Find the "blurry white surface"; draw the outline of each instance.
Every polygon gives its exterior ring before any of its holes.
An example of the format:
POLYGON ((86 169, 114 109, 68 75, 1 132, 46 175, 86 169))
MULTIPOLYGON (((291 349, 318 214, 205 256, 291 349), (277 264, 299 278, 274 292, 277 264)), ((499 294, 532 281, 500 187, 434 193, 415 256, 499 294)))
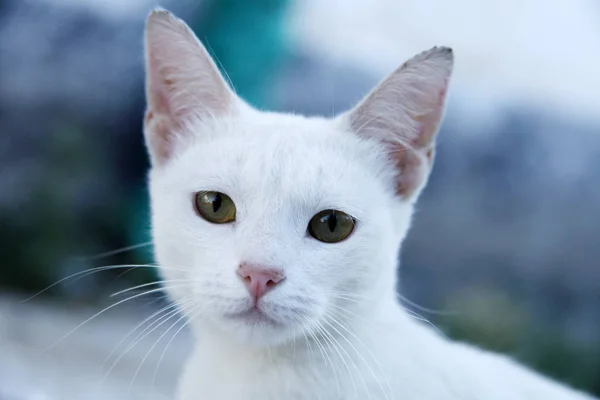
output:
POLYGON ((436 45, 453 46, 456 54, 456 66, 454 82, 469 98, 471 106, 476 101, 495 102, 490 107, 506 103, 536 105, 569 116, 600 120, 600 4, 595 0, 546 1, 542 0, 457 0, 449 2, 444 0, 296 0, 290 12, 290 29, 292 36, 300 45, 314 50, 324 57, 347 60, 370 69, 383 76, 412 55, 436 45))
POLYGON ((114 400, 129 399, 160 400, 173 398, 176 380, 190 345, 190 340, 187 330, 182 330, 170 344, 162 360, 154 382, 154 372, 163 351, 178 327, 174 328, 164 335, 151 352, 151 348, 176 319, 165 323, 127 351, 125 351, 143 329, 139 329, 122 341, 148 314, 148 310, 136 313, 130 308, 121 311, 118 307, 86 323, 56 345, 52 346, 59 339, 99 310, 92 308, 74 308, 58 304, 31 302, 21 303, 18 299, 0 296, 0 400, 114 400), (122 355, 120 361, 110 370, 112 364, 122 355))

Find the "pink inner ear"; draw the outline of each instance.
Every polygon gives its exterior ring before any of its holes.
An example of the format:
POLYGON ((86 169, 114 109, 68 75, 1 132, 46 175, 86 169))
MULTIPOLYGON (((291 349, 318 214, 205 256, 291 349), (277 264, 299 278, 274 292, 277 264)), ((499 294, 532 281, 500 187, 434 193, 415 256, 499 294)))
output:
POLYGON ((173 94, 173 89, 175 82, 169 77, 170 73, 169 68, 162 63, 159 60, 152 50, 149 50, 146 70, 147 76, 147 99, 149 108, 155 114, 171 115, 173 108, 172 100, 173 94))
POLYGON ((442 115, 444 102, 447 89, 447 81, 427 113, 410 116, 416 125, 416 135, 410 139, 410 144, 413 148, 409 149, 397 143, 391 143, 390 146, 395 148, 392 152, 392 157, 396 164, 396 167, 399 172, 397 179, 396 194, 404 198, 409 198, 415 194, 419 189, 427 173, 433 162, 435 151, 435 138, 442 115))
POLYGON ((395 162, 398 173, 396 185, 396 194, 403 198, 409 198, 415 194, 420 188, 420 186, 428 169, 430 163, 426 163, 418 153, 413 150, 402 147, 398 149, 391 154, 395 162))
MULTIPOLYGON (((431 111, 421 115, 414 116, 413 119, 419 125, 417 134, 413 141, 413 145, 420 150, 430 148, 433 144, 441 121, 447 89, 447 78, 445 83, 431 107, 431 111)), ((427 158, 431 158, 429 153, 432 150, 427 150, 427 158)))
POLYGON ((163 164, 171 155, 173 150, 172 137, 173 131, 175 127, 171 120, 162 116, 157 116, 150 110, 148 110, 145 117, 145 129, 148 134, 147 136, 148 144, 153 151, 153 156, 158 164, 163 164))
POLYGON ((170 110, 168 92, 164 86, 163 87, 164 83, 157 79, 152 85, 151 92, 148 99, 151 108, 155 113, 166 114, 170 114, 170 110))

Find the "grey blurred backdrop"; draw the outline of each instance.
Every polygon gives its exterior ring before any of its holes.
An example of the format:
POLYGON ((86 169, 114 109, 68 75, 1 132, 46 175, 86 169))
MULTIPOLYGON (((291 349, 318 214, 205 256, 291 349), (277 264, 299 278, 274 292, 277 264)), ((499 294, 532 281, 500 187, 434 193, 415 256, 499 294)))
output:
MULTIPOLYGON (((207 44, 244 98, 259 107, 327 116, 349 108, 379 80, 407 58, 434 45, 454 46, 457 62, 446 119, 440 134, 438 156, 432 178, 420 201, 413 228, 400 256, 400 291, 405 307, 416 311, 449 336, 511 354, 529 366, 600 396, 600 27, 600 7, 596 0, 574 0, 550 3, 543 0, 468 1, 322 0, 175 0, 159 3, 184 18, 207 44)), ((141 130, 144 106, 142 33, 145 16, 156 3, 148 0, 0 0, 0 349, 0 400, 169 398, 182 360, 189 348, 189 333, 177 315, 157 312, 167 302, 154 285, 119 294, 112 293, 159 279, 152 265, 145 180, 147 162, 141 130)))

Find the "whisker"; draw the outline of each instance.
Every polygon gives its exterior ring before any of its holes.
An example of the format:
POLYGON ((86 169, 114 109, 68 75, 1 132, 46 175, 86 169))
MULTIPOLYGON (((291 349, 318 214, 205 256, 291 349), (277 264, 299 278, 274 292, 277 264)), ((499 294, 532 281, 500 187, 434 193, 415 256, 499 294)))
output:
POLYGON ((452 315, 458 315, 458 313, 454 311, 449 311, 437 310, 425 307, 418 304, 410 300, 404 296, 397 292, 397 296, 400 301, 403 301, 421 311, 429 313, 433 315, 447 315, 445 316, 452 315))
MULTIPOLYGON (((113 349, 106 358, 101 367, 103 370, 105 365, 112 356, 120 347, 125 341, 130 336, 137 330, 152 319, 157 317, 161 314, 165 312, 181 305, 180 302, 174 302, 163 307, 159 310, 155 312, 140 323, 123 338, 113 349)), ((137 342, 139 337, 142 341, 143 338, 140 338, 154 323, 161 320, 164 316, 159 317, 148 326, 133 340, 137 342)), ((127 353, 127 350, 124 351, 127 353)))
POLYGON ((373 296, 370 296, 358 294, 350 292, 332 290, 327 292, 330 294, 337 295, 341 295, 346 297, 360 299, 366 299, 368 300, 373 298, 373 296))
MULTIPOLYGON (((159 287, 151 290, 155 291, 165 291, 165 295, 161 297, 163 298, 168 297, 167 290, 182 288, 189 288, 189 281, 181 281, 185 283, 183 283, 167 285, 165 284, 159 286, 159 287)), ((127 290, 127 289, 121 292, 125 293, 128 292, 131 294, 132 292, 138 294, 149 294, 153 292, 151 291, 139 291, 135 292, 132 290, 127 290)), ((116 294, 112 294, 114 295, 108 296, 111 298, 116 296, 116 294)))
MULTIPOLYGON (((311 342, 311 341, 307 335, 308 331, 310 335, 312 338, 312 334, 310 334, 311 329, 307 323, 308 322, 310 322, 308 318, 304 317, 302 321, 302 328, 301 332, 304 338, 310 353, 312 360, 313 364, 317 362, 311 342)), ((318 400, 322 400, 322 398, 318 393, 314 393, 317 397, 318 400)))
POLYGON ((329 359, 329 364, 331 364, 331 362, 326 354, 326 352, 324 348, 321 343, 316 336, 313 331, 314 326, 314 323, 310 323, 307 317, 306 319, 309 323, 307 326, 309 327, 308 333, 315 342, 315 344, 319 350, 322 356, 326 366, 328 365, 328 361, 329 359))
POLYGON ((104 383, 105 381, 110 375, 113 370, 126 355, 136 346, 144 339, 154 332, 157 329, 172 318, 177 315, 178 311, 176 309, 170 311, 158 318, 140 332, 136 338, 132 341, 116 359, 111 365, 105 374, 101 382, 104 383))
POLYGON ((331 362, 330 360, 328 365, 328 356, 326 355, 326 351, 314 333, 310 329, 308 332, 309 334, 315 342, 316 345, 323 358, 324 363, 325 361, 325 366, 331 365, 334 372, 334 375, 336 379, 336 383, 338 388, 338 393, 339 391, 339 383, 331 362))
MULTIPOLYGON (((329 343, 337 353, 339 357, 346 367, 351 377, 351 373, 345 360, 342 356, 336 344, 340 344, 324 329, 320 323, 315 323, 316 329, 323 335, 323 339, 329 342, 329 343)), ((341 389, 338 383, 338 394, 341 394, 341 389)), ((336 382, 338 381, 337 376, 335 369, 333 369, 334 373, 336 376, 336 382)))
MULTIPOLYGON (((445 338, 447 336, 436 326, 431 321, 415 311, 405 307, 400 304, 399 305, 407 314, 411 318, 424 322, 429 325, 445 338)), ((361 298, 365 300, 373 299, 365 296, 348 294, 338 294, 342 292, 330 292, 329 295, 333 298, 335 298, 356 303, 361 303, 361 298)), ((412 304, 416 306, 421 307, 414 303, 412 304)))
MULTIPOLYGON (((355 361, 346 350, 344 346, 342 346, 336 338, 324 328, 323 329, 338 345, 342 350, 354 368, 358 375, 358 376, 362 383, 365 390, 370 398, 370 394, 367 383, 363 376, 362 372, 357 365, 355 361)), ((357 388, 353 378, 352 379, 352 374, 347 364, 345 363, 349 373, 351 380, 353 388, 354 394, 355 399, 357 395, 357 388)))
MULTIPOLYGON (((386 399, 390 400, 389 394, 392 394, 393 398, 393 392, 389 383, 389 381, 386 377, 386 382, 388 387, 388 391, 386 391, 371 366, 366 360, 362 354, 347 337, 343 334, 333 325, 325 318, 324 322, 337 332, 348 344, 352 348, 365 364, 368 369, 375 379, 386 399)), ((329 318, 341 328, 353 337, 358 343, 362 345, 374 361, 382 374, 384 370, 373 353, 370 351, 369 347, 364 344, 356 335, 343 324, 333 316, 329 313, 329 318)))
POLYGON ((311 343, 306 333, 306 330, 307 326, 305 322, 303 322, 302 333, 309 349, 313 363, 316 363, 316 359, 314 353, 311 343))
MULTIPOLYGON (((348 353, 345 348, 345 347, 340 345, 340 346, 347 356, 348 358, 351 362, 354 368, 358 374, 358 376, 362 383, 362 385, 369 399, 371 399, 371 394, 366 381, 361 370, 357 365, 353 358, 348 353)), ((339 335, 347 341, 348 341, 343 335, 338 332, 338 336, 339 335)), ((359 355, 360 357, 360 353, 354 348, 355 353, 359 355)), ((354 384, 353 382, 354 389, 356 394, 356 388, 354 384)), ((327 333, 332 337, 333 337, 332 333, 327 333)), ((339 343, 337 340, 335 341, 339 343)))
POLYGON ((367 323, 371 323, 366 318, 345 308, 332 303, 328 305, 336 309, 331 312, 335 312, 340 316, 351 321, 351 322, 356 323, 363 321, 367 321, 367 323), (345 315, 341 314, 342 312, 346 314, 345 315))
POLYGON ((293 345, 292 343, 293 351, 292 360, 292 364, 295 364, 296 358, 296 337, 294 334, 293 339, 293 345))
MULTIPOLYGON (((194 316, 190 316, 186 322, 178 329, 168 342, 160 356, 154 371, 153 374, 151 387, 154 388, 155 383, 158 372, 163 359, 167 351, 167 350, 171 344, 180 332, 183 329, 196 317, 194 316)), ((185 317, 185 313, 183 313, 184 315, 185 317)))
POLYGON ((127 298, 119 301, 107 307, 96 313, 78 325, 57 341, 43 351, 48 351, 54 347, 72 334, 78 329, 93 319, 99 316, 105 312, 117 306, 126 302, 140 297, 149 294, 155 293, 163 290, 163 288, 158 288, 134 295, 127 298))
POLYGON ((145 264, 122 264, 120 265, 114 265, 97 267, 88 269, 74 273, 59 280, 48 286, 40 291, 21 301, 21 303, 27 302, 49 290, 54 287, 68 280, 73 278, 80 279, 89 275, 99 272, 116 269, 125 268, 140 268, 165 269, 188 272, 188 270, 161 266, 157 265, 145 264))
POLYGON ((105 252, 90 256, 80 257, 79 260, 91 261, 107 257, 114 255, 149 246, 153 244, 153 241, 149 241, 142 243, 128 246, 113 250, 105 252))
POLYGON ((115 360, 107 372, 104 376, 104 380, 109 376, 111 372, 124 356, 139 343, 167 322, 173 318, 177 316, 181 309, 183 309, 191 305, 195 300, 187 300, 184 305, 180 305, 176 308, 168 312, 153 322, 141 332, 133 343, 129 345, 127 349, 115 360), (152 328, 153 324, 155 326, 152 328))
MULTIPOLYGON (((187 316, 184 314, 178 319, 163 333, 160 336, 150 348, 146 354, 141 361, 132 378, 127 394, 129 394, 138 375, 143 365, 153 350, 164 337, 167 333, 171 331, 180 321, 184 320, 187 316)), ((191 308, 194 309, 195 307, 191 308)))
MULTIPOLYGON (((110 293, 109 297, 115 297, 122 294, 135 290, 146 287, 154 285, 164 285, 165 283, 182 282, 186 282, 191 283, 191 281, 187 279, 175 279, 173 280, 160 280, 147 283, 146 283, 125 289, 119 291, 111 294, 110 293)), ((165 288, 167 287, 163 286, 161 287, 165 288)))
POLYGON ((406 308, 401 306, 401 307, 406 313, 409 317, 426 323, 426 324, 430 326, 436 331, 443 337, 447 339, 449 338, 434 324, 429 320, 415 311, 406 308))
POLYGON ((338 299, 346 300, 351 301, 357 303, 363 302, 362 301, 362 300, 350 298, 344 296, 336 295, 330 295, 330 297, 338 299))

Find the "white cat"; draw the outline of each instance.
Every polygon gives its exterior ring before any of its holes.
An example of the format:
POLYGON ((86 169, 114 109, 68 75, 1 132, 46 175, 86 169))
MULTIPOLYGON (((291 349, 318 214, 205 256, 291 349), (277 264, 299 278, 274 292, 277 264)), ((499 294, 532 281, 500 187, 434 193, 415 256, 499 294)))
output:
POLYGON ((150 180, 154 242, 168 293, 190 320, 197 341, 180 384, 179 400, 299 400, 374 399, 421 400, 467 399, 498 400, 535 399, 587 399, 591 397, 553 382, 520 366, 506 357, 447 340, 406 314, 395 301, 397 253, 410 225, 413 206, 426 181, 433 162, 435 136, 443 114, 445 97, 453 64, 453 54, 449 48, 437 47, 414 57, 389 76, 353 110, 332 119, 263 112, 250 107, 230 89, 201 43, 184 23, 164 10, 155 10, 148 19, 146 35, 147 102, 145 133, 152 164, 150 180))

